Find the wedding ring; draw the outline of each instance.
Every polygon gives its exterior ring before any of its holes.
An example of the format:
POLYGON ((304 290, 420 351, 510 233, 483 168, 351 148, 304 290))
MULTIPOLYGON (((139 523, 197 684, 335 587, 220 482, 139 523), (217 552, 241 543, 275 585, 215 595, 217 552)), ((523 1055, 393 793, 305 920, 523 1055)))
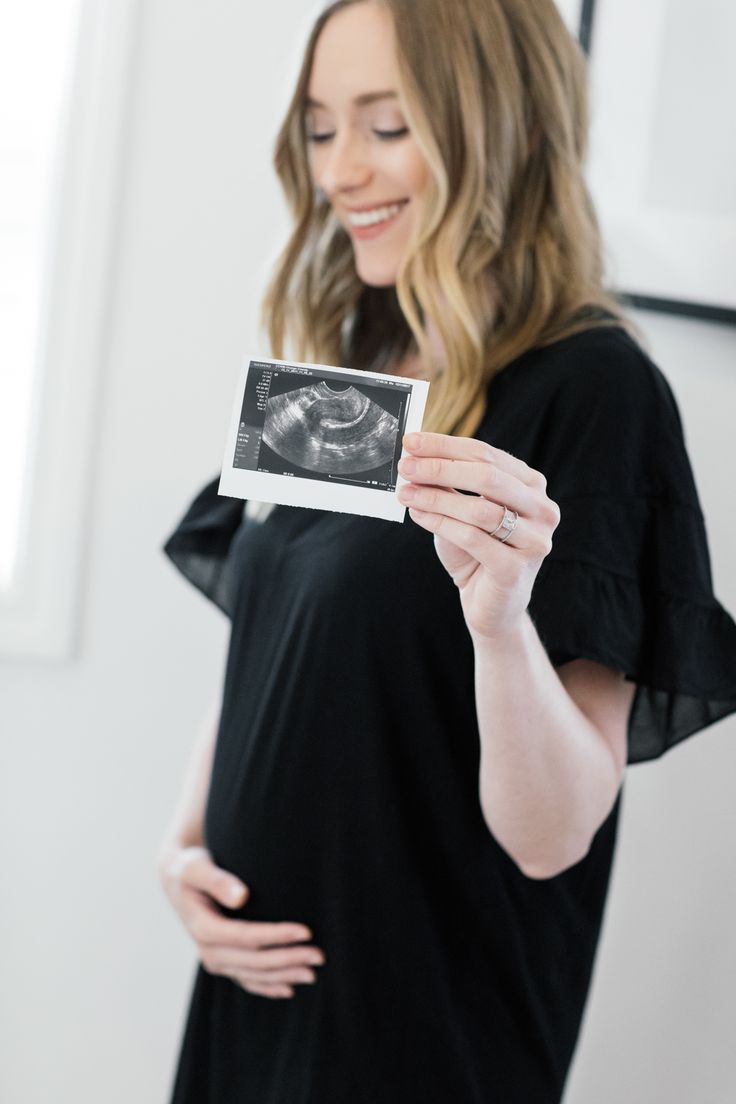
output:
POLYGON ((489 534, 494 537, 500 530, 504 530, 504 536, 495 537, 502 543, 505 542, 517 526, 518 520, 518 513, 504 506, 504 514, 502 519, 498 526, 489 534))

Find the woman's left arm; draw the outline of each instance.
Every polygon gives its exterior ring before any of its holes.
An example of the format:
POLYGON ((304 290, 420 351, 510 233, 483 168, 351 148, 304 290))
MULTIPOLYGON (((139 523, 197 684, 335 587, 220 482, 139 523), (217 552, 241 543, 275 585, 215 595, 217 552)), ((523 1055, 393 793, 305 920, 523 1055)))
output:
POLYGON ((479 798, 489 830, 529 878, 550 878, 584 858, 596 832, 610 812, 619 791, 627 759, 627 723, 635 687, 619 673, 584 658, 554 669, 526 611, 537 572, 552 546, 552 534, 560 519, 559 507, 546 495, 546 477, 515 457, 478 440, 426 432, 403 439, 412 456, 401 459, 398 471, 412 483, 399 487, 398 498, 409 506, 412 519, 434 533, 437 554, 459 589, 462 608, 475 650, 475 695, 481 746, 479 798), (499 527, 507 506, 519 516, 517 524, 504 541, 490 534, 499 527))
POLYGON ((476 703, 481 741, 479 792, 482 810, 490 831, 530 878, 549 878, 581 860, 587 853, 595 833, 611 811, 621 784, 626 763, 627 721, 635 687, 620 674, 594 662, 579 658, 557 669, 552 666, 527 613, 517 628, 495 643, 474 642, 476 703))

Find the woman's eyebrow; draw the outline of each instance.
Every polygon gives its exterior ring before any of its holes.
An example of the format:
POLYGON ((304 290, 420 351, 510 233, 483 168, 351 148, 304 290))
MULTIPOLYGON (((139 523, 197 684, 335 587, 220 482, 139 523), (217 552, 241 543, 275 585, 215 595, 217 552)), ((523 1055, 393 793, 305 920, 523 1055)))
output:
MULTIPOLYGON (((396 91, 388 91, 367 92, 354 97, 353 102, 356 106, 361 106, 372 103, 378 100, 389 98, 398 98, 396 91)), ((305 102, 305 108, 324 108, 327 106, 310 97, 306 97, 305 102)))

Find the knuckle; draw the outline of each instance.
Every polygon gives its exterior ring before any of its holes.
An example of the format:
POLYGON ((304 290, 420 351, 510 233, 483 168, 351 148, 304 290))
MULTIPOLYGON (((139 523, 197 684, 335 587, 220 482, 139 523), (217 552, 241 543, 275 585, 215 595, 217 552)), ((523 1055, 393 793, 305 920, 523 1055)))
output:
POLYGON ((192 937, 199 946, 206 946, 208 941, 207 936, 207 926, 198 919, 194 919, 191 923, 189 929, 192 937))
POLYGON ((258 965, 261 961, 262 953, 254 950, 244 950, 242 954, 243 969, 248 970, 252 970, 258 967, 258 965))
POLYGON ((262 979, 270 984, 289 984, 299 982, 305 983, 316 981, 313 972, 304 967, 299 968, 293 967, 270 972, 262 979))
POLYGON ((497 482, 498 470, 497 466, 493 463, 489 463, 484 474, 482 492, 484 494, 490 494, 493 490, 497 482))
POLYGON ((264 952, 260 955, 259 960, 266 969, 282 969, 296 966, 301 964, 303 960, 299 956, 298 947, 292 950, 284 948, 264 952))
POLYGON ((539 512, 539 515, 544 524, 556 529, 559 519, 559 509, 556 504, 552 500, 545 496, 542 501, 539 512))
POLYGON ((429 489, 423 492, 420 492, 419 499, 423 507, 431 511, 435 511, 437 509, 439 497, 439 492, 436 490, 431 490, 429 489))
POLYGON ((494 529, 498 523, 498 505, 482 497, 476 507, 479 523, 484 526, 489 526, 494 529))
POLYGON ((260 952, 252 949, 242 949, 239 955, 244 970, 252 970, 258 967, 260 963, 264 960, 264 952, 260 952))
POLYGON ((440 475, 442 471, 443 461, 437 458, 431 458, 425 462, 425 469, 428 476, 432 477, 436 477, 440 475))
POLYGON ((293 951, 285 950, 276 950, 262 953, 261 958, 264 968, 273 969, 293 967, 299 964, 302 960, 297 949, 293 951))
POLYGON ((468 537, 468 544, 471 550, 482 547, 488 534, 477 527, 472 527, 468 537))
POLYGON ((256 995, 271 998, 276 998, 289 996, 293 996, 293 989, 286 983, 273 983, 263 982, 259 980, 245 979, 242 983, 244 987, 256 995))
POLYGON ((548 555, 552 547, 552 543, 551 539, 547 534, 541 533, 537 533, 529 548, 529 554, 532 559, 543 559, 548 555))
POLYGON ((277 925, 272 925, 261 922, 252 921, 246 922, 247 926, 246 932, 248 945, 253 948, 264 945, 282 943, 286 937, 285 931, 277 925))
POLYGON ((216 971, 216 965, 213 956, 209 953, 203 953, 200 957, 201 964, 207 973, 214 974, 216 971))
POLYGON ((271 945, 283 944, 289 937, 288 931, 278 926, 258 921, 246 921, 239 922, 244 924, 243 936, 245 945, 254 950, 271 945))

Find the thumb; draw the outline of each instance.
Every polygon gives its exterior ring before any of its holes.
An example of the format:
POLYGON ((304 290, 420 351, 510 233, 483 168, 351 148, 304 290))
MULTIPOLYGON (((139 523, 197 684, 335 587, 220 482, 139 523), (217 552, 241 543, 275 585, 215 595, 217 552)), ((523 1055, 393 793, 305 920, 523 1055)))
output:
POLYGON ((233 875, 219 869, 215 868, 212 886, 210 892, 220 903, 228 907, 233 908, 242 906, 249 896, 249 887, 233 875))

